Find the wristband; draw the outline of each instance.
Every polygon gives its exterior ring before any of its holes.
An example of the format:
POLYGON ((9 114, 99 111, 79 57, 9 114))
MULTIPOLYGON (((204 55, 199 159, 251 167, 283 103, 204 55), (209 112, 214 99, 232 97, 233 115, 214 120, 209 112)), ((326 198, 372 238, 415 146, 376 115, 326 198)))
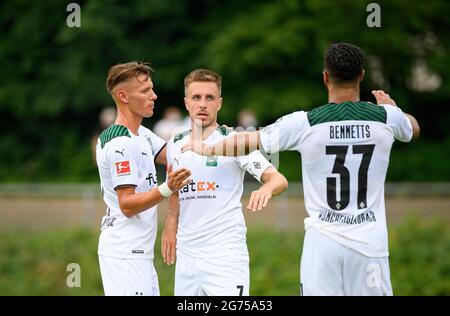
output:
POLYGON ((169 187, 167 183, 168 182, 165 182, 163 183, 157 187, 162 196, 166 198, 166 197, 170 196, 173 192, 169 187))

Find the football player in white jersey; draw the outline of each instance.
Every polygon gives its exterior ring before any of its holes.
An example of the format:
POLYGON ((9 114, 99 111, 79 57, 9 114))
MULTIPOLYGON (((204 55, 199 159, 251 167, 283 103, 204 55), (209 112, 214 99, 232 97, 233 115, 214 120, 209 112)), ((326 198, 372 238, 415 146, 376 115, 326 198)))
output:
POLYGON ((179 134, 168 141, 167 154, 168 163, 173 165, 174 170, 185 167, 192 171, 192 181, 169 198, 169 205, 164 230, 162 236, 162 252, 165 263, 174 264, 176 252, 175 295, 190 296, 206 295, 211 296, 249 296, 249 257, 246 240, 246 226, 240 200, 243 192, 243 179, 246 171, 263 184, 258 190, 252 192, 247 209, 254 211, 264 208, 272 196, 279 194, 287 188, 287 181, 264 157, 258 150, 247 156, 235 157, 205 157, 191 152, 181 153, 181 147, 192 138, 208 144, 213 144, 235 133, 226 127, 217 125, 217 114, 222 104, 220 75, 205 69, 197 69, 188 74, 185 80, 185 104, 191 119, 191 130, 179 134))
POLYGON ((364 53, 356 46, 345 43, 329 45, 324 55, 323 80, 328 91, 328 103, 309 112, 299 111, 285 116, 260 131, 240 133, 224 141, 209 147, 193 141, 182 150, 190 150, 207 155, 233 155, 246 154, 260 148, 268 153, 286 150, 294 150, 301 153, 303 185, 306 209, 309 216, 305 220, 305 237, 301 262, 301 286, 303 295, 392 295, 388 255, 388 239, 384 199, 384 186, 391 148, 395 139, 406 143, 419 136, 420 128, 415 118, 403 112, 384 91, 372 91, 379 105, 360 101, 359 87, 364 75, 364 53), (222 148, 228 148, 226 154, 222 148))
POLYGON ((152 116, 156 98, 151 77, 151 68, 144 63, 132 62, 113 66, 109 71, 106 85, 117 107, 117 117, 114 124, 100 134, 96 148, 96 158, 100 177, 102 194, 107 207, 106 214, 102 220, 98 251, 101 274, 105 295, 160 295, 157 275, 153 265, 153 252, 157 229, 157 214, 156 205, 165 198, 188 183, 190 171, 182 168, 174 172, 168 167, 167 181, 158 187, 154 161, 166 164, 166 143, 148 129, 141 125, 143 118, 152 116))

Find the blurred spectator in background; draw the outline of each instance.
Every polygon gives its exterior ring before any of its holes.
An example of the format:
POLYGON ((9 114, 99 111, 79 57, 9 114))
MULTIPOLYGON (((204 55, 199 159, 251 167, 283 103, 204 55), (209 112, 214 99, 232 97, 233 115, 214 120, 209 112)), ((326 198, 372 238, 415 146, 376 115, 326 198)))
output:
POLYGON ((238 126, 242 128, 242 130, 253 131, 251 130, 256 130, 258 122, 254 113, 251 109, 244 109, 239 112, 238 117, 238 126))
POLYGON ((167 141, 174 135, 190 128, 190 120, 188 125, 186 124, 186 120, 183 120, 182 113, 176 106, 170 106, 165 109, 162 119, 155 124, 153 131, 160 137, 167 141))
POLYGON ((102 131, 106 129, 114 123, 116 118, 117 113, 115 107, 107 107, 102 110, 99 115, 99 124, 98 128, 95 132, 91 139, 91 144, 92 160, 95 165, 96 163, 96 150, 95 150, 98 138, 102 131))

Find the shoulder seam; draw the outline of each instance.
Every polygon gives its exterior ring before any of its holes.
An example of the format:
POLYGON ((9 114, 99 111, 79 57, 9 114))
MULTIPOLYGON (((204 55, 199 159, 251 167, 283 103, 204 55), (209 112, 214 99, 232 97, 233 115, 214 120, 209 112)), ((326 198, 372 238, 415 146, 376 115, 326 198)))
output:
POLYGON ((105 148, 103 147, 110 141, 115 138, 123 136, 131 138, 130 134, 128 130, 125 126, 121 125, 112 125, 101 133, 99 137, 101 142, 101 148, 105 148))
POLYGON ((359 101, 360 102, 345 102, 338 104, 328 104, 319 107, 308 112, 307 113, 308 120, 311 126, 323 123, 344 121, 348 120, 365 121, 370 121, 386 123, 386 111, 384 107, 380 107, 372 103, 359 101))

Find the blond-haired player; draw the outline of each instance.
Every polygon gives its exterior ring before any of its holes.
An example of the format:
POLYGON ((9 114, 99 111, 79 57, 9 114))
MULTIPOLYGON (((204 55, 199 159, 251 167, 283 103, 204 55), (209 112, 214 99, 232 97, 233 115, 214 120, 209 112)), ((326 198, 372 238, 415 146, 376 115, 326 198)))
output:
POLYGON ((173 172, 169 165, 167 181, 158 186, 154 161, 166 164, 166 150, 165 141, 140 124, 144 118, 153 116, 156 96, 151 78, 151 68, 144 63, 130 62, 111 67, 108 73, 106 85, 117 107, 117 116, 114 124, 100 134, 96 148, 96 159, 99 171, 102 193, 107 209, 102 221, 98 250, 101 273, 105 295, 160 295, 157 275, 153 265, 153 252, 157 229, 157 220, 156 205, 164 199, 188 183, 189 171, 183 168, 173 172))

